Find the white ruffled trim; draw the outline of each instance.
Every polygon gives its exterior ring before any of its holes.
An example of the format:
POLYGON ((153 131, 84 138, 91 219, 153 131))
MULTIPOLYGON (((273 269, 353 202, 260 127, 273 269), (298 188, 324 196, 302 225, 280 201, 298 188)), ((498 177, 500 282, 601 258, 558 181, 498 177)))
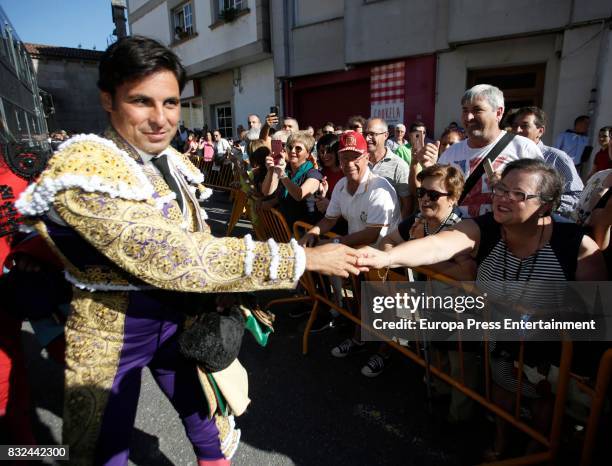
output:
POLYGON ((55 179, 45 178, 40 182, 30 185, 21 195, 19 199, 15 202, 15 206, 22 215, 27 216, 34 216, 41 215, 49 210, 54 201, 56 194, 61 191, 73 188, 80 188, 87 192, 97 192, 107 194, 114 198, 140 201, 150 199, 154 191, 152 186, 148 183, 141 189, 136 189, 129 187, 126 183, 122 182, 118 183, 115 187, 111 186, 104 180, 98 176, 87 177, 80 175, 67 174, 55 179))
POLYGON ((255 258, 254 253, 254 243, 250 234, 248 234, 244 237, 245 249, 245 261, 244 268, 246 277, 252 274, 254 258, 255 258))
POLYGON ((74 137, 60 145, 59 151, 63 150, 72 145, 79 142, 91 142, 103 145, 118 153, 132 170, 142 188, 138 189, 130 187, 125 182, 119 182, 114 186, 96 175, 90 177, 82 175, 66 174, 54 179, 46 178, 41 182, 31 184, 21 195, 15 203, 16 208, 23 216, 35 216, 40 215, 48 211, 53 202, 57 193, 63 190, 74 188, 80 188, 88 192, 96 192, 105 193, 114 198, 118 197, 123 199, 140 201, 150 199, 154 193, 154 189, 139 165, 125 151, 121 150, 111 141, 92 134, 87 135, 81 134, 74 137))
POLYGON ((269 276, 270 280, 276 280, 278 277, 278 270, 280 262, 280 257, 278 244, 271 237, 267 242, 270 252, 271 258, 270 263, 270 267, 269 276))
POLYGON ((145 286, 127 285, 115 285, 107 283, 86 283, 82 282, 76 278, 67 271, 64 271, 64 275, 66 280, 73 285, 80 289, 92 292, 99 291, 137 291, 154 289, 154 287, 146 285, 145 286))
POLYGON ((189 182, 194 183, 201 183, 204 181, 204 177, 201 172, 195 173, 187 167, 181 157, 173 153, 170 153, 174 165, 177 169, 189 182))
POLYGON ((204 188, 204 191, 201 191, 198 200, 202 201, 205 200, 206 200, 212 196, 213 192, 213 190, 209 188, 204 188))
POLYGON ((291 238, 290 244, 294 252, 294 274, 293 278, 295 282, 302 276, 305 270, 306 264, 306 260, 305 249, 299 245, 295 238, 291 238))
POLYGON ((158 197, 160 198, 155 198, 154 200, 158 208, 163 208, 165 204, 171 201, 176 199, 176 194, 173 192, 163 196, 158 197))
POLYGON ((200 213, 202 220, 207 220, 208 218, 208 216, 205 209, 200 207, 200 213))

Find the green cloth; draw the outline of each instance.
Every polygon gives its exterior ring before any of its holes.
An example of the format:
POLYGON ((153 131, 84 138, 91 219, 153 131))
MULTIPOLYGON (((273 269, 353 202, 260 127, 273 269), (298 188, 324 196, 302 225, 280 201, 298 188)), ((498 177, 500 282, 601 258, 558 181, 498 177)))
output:
POLYGON ((408 144, 404 145, 400 145, 394 152, 399 157, 410 165, 411 161, 412 151, 411 146, 408 144))
POLYGON ((260 325, 256 318, 251 314, 246 318, 245 327, 253 336, 258 344, 264 348, 267 344, 269 335, 272 333, 272 329, 264 325, 260 325))

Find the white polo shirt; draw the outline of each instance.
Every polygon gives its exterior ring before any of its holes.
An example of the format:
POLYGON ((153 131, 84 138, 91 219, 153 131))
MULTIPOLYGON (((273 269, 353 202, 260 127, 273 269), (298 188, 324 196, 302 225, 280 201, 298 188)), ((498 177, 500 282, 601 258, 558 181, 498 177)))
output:
POLYGON ((347 181, 346 176, 338 181, 332 193, 331 199, 326 211, 326 217, 335 219, 341 216, 347 221, 349 234, 364 230, 367 227, 382 227, 379 234, 379 240, 386 235, 389 230, 395 228, 400 220, 400 209, 397 195, 393 187, 386 179, 371 172, 368 168, 361 180, 356 192, 352 195, 347 191, 347 181))

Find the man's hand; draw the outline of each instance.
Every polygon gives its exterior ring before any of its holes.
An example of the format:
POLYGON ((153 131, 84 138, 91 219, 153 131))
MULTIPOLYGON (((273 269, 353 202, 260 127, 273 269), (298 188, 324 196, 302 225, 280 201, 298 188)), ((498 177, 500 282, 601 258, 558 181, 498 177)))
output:
POLYGON ((440 141, 436 141, 435 143, 427 143, 419 150, 414 154, 415 159, 424 167, 428 167, 437 163, 440 141))
POLYGON ((348 277, 350 273, 357 275, 361 272, 356 266, 357 261, 359 256, 359 252, 342 244, 326 244, 326 245, 305 249, 306 257, 306 270, 321 273, 327 275, 333 275, 343 277, 348 277))
POLYGON ((330 200, 325 197, 317 197, 315 203, 318 211, 322 213, 325 213, 330 202, 330 200))
POLYGON ((271 113, 266 116, 266 121, 267 125, 271 127, 275 127, 278 124, 279 120, 278 116, 274 113, 271 113))

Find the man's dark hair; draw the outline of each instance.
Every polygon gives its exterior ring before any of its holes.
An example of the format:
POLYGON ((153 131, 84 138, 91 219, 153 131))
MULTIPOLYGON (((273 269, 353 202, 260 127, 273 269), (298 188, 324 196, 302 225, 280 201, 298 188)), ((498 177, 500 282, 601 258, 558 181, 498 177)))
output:
POLYGON ((359 115, 350 116, 347 122, 347 126, 350 130, 357 123, 361 125, 361 127, 365 129, 367 121, 363 116, 359 115))
POLYGON ((515 117, 526 115, 534 115, 534 122, 537 128, 542 128, 547 126, 547 119, 546 115, 544 111, 538 107, 534 106, 525 106, 527 107, 522 107, 516 112, 515 117))
POLYGON ((110 46, 103 54, 99 67, 99 73, 98 88, 102 91, 115 95, 116 88, 126 82, 141 79, 156 72, 167 70, 173 73, 177 79, 180 92, 184 88, 186 77, 185 70, 177 56, 170 50, 155 40, 141 36, 131 36, 119 40, 110 46))
POLYGON ((590 120, 590 116, 586 115, 579 115, 574 121, 574 126, 577 124, 587 120, 590 120))
POLYGON ((415 121, 410 125, 409 132, 413 132, 414 131, 419 127, 426 127, 425 123, 419 120, 415 121))

